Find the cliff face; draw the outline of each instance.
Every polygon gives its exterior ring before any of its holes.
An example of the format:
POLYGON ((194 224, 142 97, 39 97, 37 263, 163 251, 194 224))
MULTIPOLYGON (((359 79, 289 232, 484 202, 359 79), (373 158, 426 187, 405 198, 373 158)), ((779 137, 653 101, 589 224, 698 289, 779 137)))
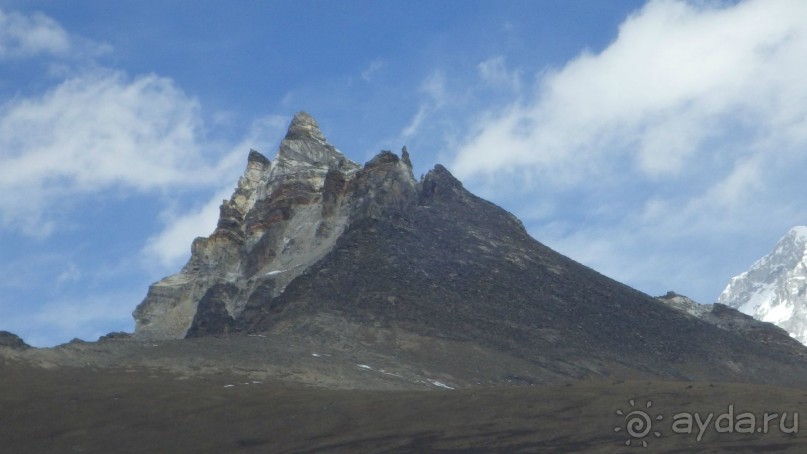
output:
POLYGON ((135 310, 136 338, 151 339, 181 338, 228 332, 247 305, 257 306, 280 295, 289 283, 330 252, 348 224, 357 219, 381 216, 388 211, 417 203, 417 186, 406 149, 402 151, 403 159, 390 152, 382 152, 363 167, 347 158, 325 139, 316 122, 310 115, 300 111, 294 118, 273 162, 254 150, 250 152, 246 169, 230 199, 223 202, 217 227, 209 237, 193 241, 191 258, 181 271, 152 285, 145 299, 135 310))
POLYGON ((181 271, 152 285, 145 299, 134 312, 137 338, 162 339, 201 335, 229 329, 229 320, 236 320, 250 299, 270 299, 280 294, 289 282, 330 251, 348 221, 351 206, 345 200, 346 185, 359 173, 360 166, 348 159, 326 141, 313 118, 302 112, 295 116, 273 162, 256 151, 250 151, 246 170, 230 199, 223 202, 217 227, 209 237, 193 241, 191 258, 181 271))

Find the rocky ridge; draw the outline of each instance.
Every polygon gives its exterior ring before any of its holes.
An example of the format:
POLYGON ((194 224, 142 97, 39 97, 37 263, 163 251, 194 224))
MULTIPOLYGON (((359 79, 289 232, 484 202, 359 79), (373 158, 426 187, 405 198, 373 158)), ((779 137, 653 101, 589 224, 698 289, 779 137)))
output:
POLYGON ((700 304, 689 298, 671 291, 663 296, 657 297, 660 301, 676 309, 724 330, 742 335, 759 342, 766 344, 776 344, 784 348, 791 349, 796 355, 807 356, 807 352, 799 342, 790 337, 789 333, 783 329, 771 323, 758 320, 735 309, 720 303, 710 304, 700 304))
POLYGON ((18 350, 30 348, 31 347, 27 344, 17 335, 7 331, 0 331, 0 348, 4 347, 16 350, 18 350))

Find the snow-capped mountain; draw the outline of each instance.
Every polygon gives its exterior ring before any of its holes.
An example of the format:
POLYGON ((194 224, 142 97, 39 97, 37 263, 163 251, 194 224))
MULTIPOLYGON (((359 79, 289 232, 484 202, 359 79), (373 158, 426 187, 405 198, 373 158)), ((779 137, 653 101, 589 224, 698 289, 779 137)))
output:
POLYGON ((749 270, 733 278, 719 297, 718 302, 737 309, 760 320, 773 323, 788 331, 792 337, 807 345, 807 226, 798 226, 791 229, 776 245, 773 251, 753 264, 749 270))

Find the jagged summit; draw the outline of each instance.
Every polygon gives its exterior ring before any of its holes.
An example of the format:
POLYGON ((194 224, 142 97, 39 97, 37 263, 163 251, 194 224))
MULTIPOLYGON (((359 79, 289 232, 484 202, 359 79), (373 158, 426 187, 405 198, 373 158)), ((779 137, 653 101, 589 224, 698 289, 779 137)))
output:
MULTIPOLYGON (((801 350, 779 342, 761 343, 688 314, 604 276, 556 252, 532 238, 516 216, 470 193, 446 168, 438 164, 419 181, 414 178, 408 149, 402 149, 400 156, 384 150, 360 167, 330 146, 311 117, 301 112, 295 117, 272 162, 253 151, 232 198, 222 204, 220 221, 211 236, 193 241, 192 256, 181 272, 152 285, 144 301, 135 309, 136 339, 165 339, 257 333, 273 339, 287 339, 372 357, 388 365, 397 364, 420 377, 432 375, 427 369, 440 368, 443 382, 473 384, 479 380, 530 383, 589 377, 646 376, 693 379, 768 380, 775 369, 777 383, 800 382, 807 371, 806 365, 780 366, 802 360, 801 350), (483 373, 479 364, 494 365, 483 373)), ((738 317, 717 317, 731 325, 738 317)))
POLYGON ((350 220, 363 214, 374 215, 383 212, 383 207, 414 191, 415 182, 410 165, 403 164, 395 154, 383 152, 368 162, 365 168, 347 158, 326 140, 312 116, 300 111, 294 117, 273 161, 253 149, 249 153, 246 169, 230 199, 223 201, 216 229, 208 238, 196 238, 192 246, 192 256, 180 272, 152 285, 146 298, 135 310, 136 328, 135 336, 142 338, 178 338, 204 334, 228 327, 230 322, 222 324, 223 316, 235 320, 250 301, 275 297, 294 279, 330 251, 350 220), (377 204, 375 193, 377 188, 386 192, 377 199, 385 201, 377 204))

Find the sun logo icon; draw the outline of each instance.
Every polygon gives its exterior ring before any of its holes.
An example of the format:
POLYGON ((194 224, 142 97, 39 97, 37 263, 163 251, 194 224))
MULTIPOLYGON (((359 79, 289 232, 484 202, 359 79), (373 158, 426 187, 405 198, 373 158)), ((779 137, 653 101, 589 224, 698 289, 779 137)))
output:
POLYGON ((648 400, 645 405, 645 409, 633 409, 636 407, 634 399, 630 399, 629 403, 632 410, 627 413, 620 409, 616 410, 616 414, 624 417, 625 425, 614 427, 614 432, 618 433, 624 429, 628 437, 624 444, 629 447, 635 439, 637 441, 641 440, 642 447, 647 447, 648 443, 645 438, 652 433, 656 438, 662 437, 660 431, 653 431, 653 420, 659 421, 663 419, 663 415, 659 415, 652 417, 646 410, 652 408, 652 401, 648 400))

